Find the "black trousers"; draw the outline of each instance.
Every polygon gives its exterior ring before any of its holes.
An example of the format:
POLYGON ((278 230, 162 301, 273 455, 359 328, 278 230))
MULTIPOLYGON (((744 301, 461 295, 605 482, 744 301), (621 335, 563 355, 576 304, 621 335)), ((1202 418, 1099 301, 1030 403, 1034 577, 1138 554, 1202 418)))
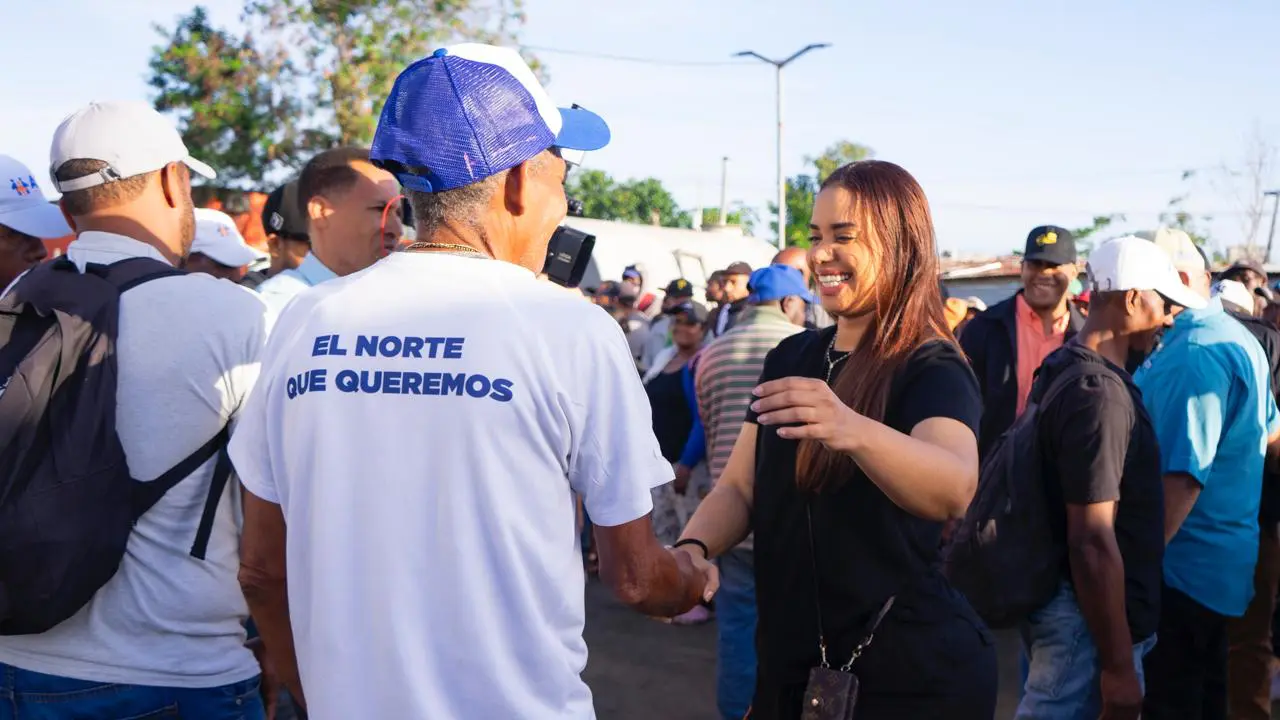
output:
POLYGON ((1162 588, 1161 615, 1157 633, 1157 644, 1144 661, 1146 693, 1143 710, 1143 720, 1225 720, 1227 716, 1227 664, 1228 648, 1227 617, 1211 611, 1185 594, 1166 585, 1162 588))

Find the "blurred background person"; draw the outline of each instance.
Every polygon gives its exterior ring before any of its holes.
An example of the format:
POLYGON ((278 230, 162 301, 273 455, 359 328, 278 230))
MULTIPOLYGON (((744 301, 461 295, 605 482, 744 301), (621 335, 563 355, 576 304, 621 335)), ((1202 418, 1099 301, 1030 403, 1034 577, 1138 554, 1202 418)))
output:
POLYGON ((368 148, 341 147, 319 153, 305 165, 297 181, 297 209, 306 219, 310 250, 296 268, 283 270, 261 284, 257 290, 276 314, 296 295, 309 287, 365 269, 382 257, 395 251, 403 233, 400 212, 384 212, 400 195, 399 185, 392 174, 371 163, 368 148))
POLYGON ((717 337, 733 327, 739 313, 746 307, 746 299, 749 294, 748 284, 752 269, 746 262, 735 262, 723 270, 721 277, 722 281, 721 292, 722 298, 716 311, 709 320, 709 332, 712 337, 717 337))
POLYGON ((1071 302, 1068 290, 1077 275, 1077 250, 1073 235, 1063 227, 1045 225, 1033 229, 1027 237, 1021 272, 1023 287, 1012 297, 979 314, 968 322, 960 339, 981 387, 983 412, 979 440, 980 455, 984 457, 997 440, 1023 412, 1036 370, 1047 356, 1076 334, 1083 325, 1084 317, 1071 302))
POLYGON ((24 272, 44 260, 48 255, 43 240, 61 238, 73 233, 56 204, 51 204, 45 197, 33 174, 27 167, 10 156, 0 154, 0 183, 7 183, 9 187, 0 186, 0 291, 5 290, 24 272))
POLYGON ((661 312, 649 325, 649 336, 646 341, 641 363, 646 370, 652 368, 658 355, 672 344, 671 330, 673 318, 669 313, 672 308, 692 301, 694 292, 693 284, 683 278, 677 278, 669 283, 665 290, 661 305, 661 312))
POLYGON ((272 263, 265 275, 272 277, 285 270, 293 270, 299 267, 311 249, 306 220, 299 207, 297 192, 297 183, 296 179, 274 189, 266 199, 262 214, 262 220, 272 263))
POLYGON ((691 438, 698 417, 692 361, 702 347, 705 337, 706 308, 700 304, 688 300, 666 311, 671 319, 672 346, 658 354, 654 364, 642 378, 652 411, 652 427, 663 456, 671 464, 676 477, 672 482, 653 489, 654 506, 653 521, 655 533, 664 544, 670 545, 678 540, 682 529, 696 508, 700 498, 699 491, 704 489, 705 472, 699 472, 698 483, 693 483, 692 471, 699 465, 700 457, 694 458, 691 454, 701 454, 700 449, 690 448, 691 438))
MULTIPOLYGON (((814 288, 810 270, 807 259, 807 250, 800 247, 789 247, 775 254, 771 264, 777 264, 789 266, 800 272, 805 285, 811 292, 814 288)), ((806 315, 804 327, 808 329, 819 329, 831 326, 835 320, 817 303, 807 303, 806 308, 806 315)))
POLYGON ((712 558, 724 554, 754 531, 758 663, 756 689, 750 717, 756 720, 799 719, 811 670, 827 663, 861 679, 856 714, 860 720, 943 717, 962 720, 990 720, 995 712, 997 671, 993 639, 969 604, 938 572, 942 523, 962 515, 973 496, 978 478, 977 428, 982 408, 976 380, 944 321, 933 226, 923 189, 902 167, 878 160, 842 166, 825 180, 814 205, 809 260, 818 281, 822 305, 838 319, 834 328, 790 336, 769 354, 746 421, 722 475, 685 530, 684 539, 705 544, 712 558))
POLYGON ((182 264, 183 268, 191 272, 199 272, 238 284, 244 279, 250 265, 267 258, 264 254, 247 245, 231 217, 221 211, 197 207, 194 212, 196 222, 195 237, 190 251, 182 264))

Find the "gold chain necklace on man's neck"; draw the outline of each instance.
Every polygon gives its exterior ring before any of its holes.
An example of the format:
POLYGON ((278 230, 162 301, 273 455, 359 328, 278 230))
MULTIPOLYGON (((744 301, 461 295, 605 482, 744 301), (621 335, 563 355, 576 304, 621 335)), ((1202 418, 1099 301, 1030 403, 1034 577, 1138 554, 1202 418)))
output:
POLYGON ((407 247, 405 251, 426 250, 438 250, 458 254, 467 254, 483 258, 492 258, 488 254, 473 247, 465 244, 445 243, 423 242, 415 242, 407 247))

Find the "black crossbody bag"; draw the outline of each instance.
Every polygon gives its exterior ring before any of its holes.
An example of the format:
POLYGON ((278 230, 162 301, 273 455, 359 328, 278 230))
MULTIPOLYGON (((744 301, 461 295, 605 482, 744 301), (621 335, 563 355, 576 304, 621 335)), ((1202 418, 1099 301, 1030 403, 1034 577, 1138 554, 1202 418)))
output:
POLYGON ((818 570, 813 530, 811 507, 807 504, 806 512, 810 553, 812 564, 821 664, 811 669, 804 696, 801 720, 853 720, 860 690, 859 678, 851 671, 855 662, 873 642, 875 633, 894 603, 896 596, 890 596, 868 626, 863 638, 855 648, 848 661, 836 670, 829 665, 818 585, 818 570))

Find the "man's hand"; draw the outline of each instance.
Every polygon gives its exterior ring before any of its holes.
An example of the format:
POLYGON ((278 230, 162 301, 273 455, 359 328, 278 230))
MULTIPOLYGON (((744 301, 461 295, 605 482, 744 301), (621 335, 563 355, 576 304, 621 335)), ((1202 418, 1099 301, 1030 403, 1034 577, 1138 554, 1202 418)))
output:
POLYGON ((698 547, 691 545, 682 545, 681 547, 670 549, 682 574, 691 570, 699 580, 696 586, 703 602, 710 602, 718 590, 720 582, 718 568, 715 564, 705 558, 702 552, 698 547))
POLYGON ((277 709, 279 692, 281 687, 262 642, 260 638, 255 638, 246 642, 246 647, 252 651, 260 666, 261 671, 260 680, 260 693, 264 704, 266 720, 274 720, 277 709))
POLYGON ((1101 720, 1136 720, 1141 716, 1143 694, 1135 669, 1131 666, 1121 671, 1102 670, 1100 679, 1102 706, 1101 720))
POLYGON ((676 493, 680 495, 685 495, 687 491, 691 476, 691 469, 683 464, 677 463, 674 467, 674 481, 673 488, 676 493))

